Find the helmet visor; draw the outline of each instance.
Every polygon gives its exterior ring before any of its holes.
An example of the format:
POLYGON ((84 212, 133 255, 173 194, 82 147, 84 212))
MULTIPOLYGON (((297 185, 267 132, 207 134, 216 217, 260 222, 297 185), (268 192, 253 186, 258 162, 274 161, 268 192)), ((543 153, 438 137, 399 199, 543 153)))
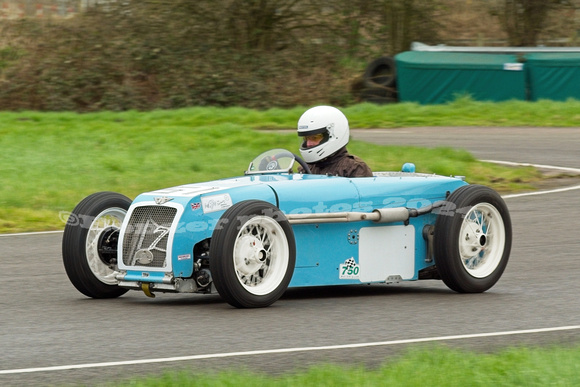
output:
POLYGON ((322 128, 313 130, 299 133, 302 141, 301 145, 301 149, 309 149, 315 147, 328 141, 329 135, 327 128, 322 128))

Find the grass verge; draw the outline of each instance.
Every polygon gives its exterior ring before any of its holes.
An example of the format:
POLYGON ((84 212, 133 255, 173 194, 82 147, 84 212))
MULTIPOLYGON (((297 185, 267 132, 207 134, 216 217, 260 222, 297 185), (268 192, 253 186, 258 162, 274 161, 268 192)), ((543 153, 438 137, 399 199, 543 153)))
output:
POLYGON ((513 348, 490 354, 483 354, 449 349, 442 346, 426 349, 411 349, 399 358, 388 362, 375 369, 369 369, 362 366, 317 365, 303 372, 295 372, 277 376, 272 376, 245 371, 227 371, 216 373, 195 373, 188 371, 171 371, 160 376, 138 379, 114 384, 110 386, 154 387, 184 386, 240 386, 244 385, 263 386, 408 386, 495 386, 571 386, 580 385, 580 347, 562 348, 513 348))

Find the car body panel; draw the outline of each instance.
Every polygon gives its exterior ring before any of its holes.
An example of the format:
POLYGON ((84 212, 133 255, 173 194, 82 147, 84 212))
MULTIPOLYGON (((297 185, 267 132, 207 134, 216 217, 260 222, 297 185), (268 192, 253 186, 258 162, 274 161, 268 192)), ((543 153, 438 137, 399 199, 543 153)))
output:
MULTIPOLYGON (((172 283, 178 278, 186 279, 193 276, 196 269, 194 246, 211 237, 224 212, 235 203, 247 200, 260 200, 273 204, 285 214, 312 214, 350 211, 367 213, 379 208, 422 208, 444 199, 448 194, 466 183, 460 178, 410 173, 394 173, 364 178, 352 178, 284 173, 251 175, 162 189, 141 194, 133 201, 121 230, 119 246, 124 246, 124 240, 137 227, 154 227, 150 233, 165 240, 166 262, 153 267, 148 263, 149 251, 161 251, 157 238, 147 241, 137 239, 132 242, 134 251, 143 250, 141 261, 123 256, 129 249, 119 248, 119 268, 122 273, 123 283, 172 283), (176 214, 170 226, 132 225, 127 221, 137 209, 143 207, 151 208, 175 208, 176 214)), ((423 227, 434 223, 436 215, 430 213, 402 222, 383 224, 367 221, 347 223, 292 224, 296 245, 296 264, 290 287, 386 282, 418 279, 418 271, 434 264, 427 255, 427 242, 423 237, 423 227)))

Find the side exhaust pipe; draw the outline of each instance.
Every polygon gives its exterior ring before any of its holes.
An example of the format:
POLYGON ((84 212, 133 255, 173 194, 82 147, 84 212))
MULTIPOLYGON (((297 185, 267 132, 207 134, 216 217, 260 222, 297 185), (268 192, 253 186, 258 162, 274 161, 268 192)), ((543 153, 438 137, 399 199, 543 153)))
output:
POLYGON ((290 224, 335 223, 353 222, 364 221, 372 221, 378 223, 386 223, 405 222, 411 217, 415 217, 432 212, 434 209, 442 206, 444 202, 442 201, 419 209, 410 209, 405 207, 387 208, 376 209, 369 213, 355 212, 318 213, 304 214, 287 214, 286 217, 290 224))

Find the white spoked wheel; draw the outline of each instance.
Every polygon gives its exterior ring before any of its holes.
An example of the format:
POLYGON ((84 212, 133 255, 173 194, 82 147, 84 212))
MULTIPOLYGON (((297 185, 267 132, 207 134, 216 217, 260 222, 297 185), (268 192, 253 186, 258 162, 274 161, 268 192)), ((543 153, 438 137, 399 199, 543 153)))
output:
POLYGON ((500 278, 507 264, 511 248, 512 237, 511 222, 508 210, 502 198, 494 191, 487 187, 476 185, 467 185, 459 188, 450 195, 437 218, 435 225, 434 246, 435 263, 441 278, 448 287, 458 292, 472 293, 485 291, 492 287, 500 278))
POLYGON ((264 295, 268 294, 277 288, 285 277, 289 261, 289 249, 288 242, 284 235, 284 231, 278 222, 267 216, 256 216, 244 224, 238 234, 234 247, 233 259, 238 280, 249 293, 256 295, 264 295))
POLYGON ((499 212, 495 207, 488 203, 481 203, 476 205, 465 215, 459 235, 459 246, 461 258, 464 267, 469 274, 476 278, 484 278, 490 275, 497 268, 501 261, 504 249, 506 234, 505 227, 501 216, 499 212))
POLYGON ((210 245, 210 269, 214 284, 218 292, 229 304, 240 308, 263 307, 271 305, 285 292, 292 277, 295 264, 295 242, 292 228, 283 213, 270 203, 257 200, 249 200, 235 204, 222 215, 213 233, 210 245))
POLYGON ((86 256, 88 265, 91 271, 97 279, 106 284, 111 285, 118 283, 114 276, 118 273, 116 267, 116 254, 113 258, 113 250, 116 253, 119 231, 126 214, 127 210, 119 208, 111 208, 105 210, 96 216, 94 220, 90 225, 86 240, 86 256))
POLYGON ((83 295, 94 298, 113 298, 124 294, 128 290, 118 287, 116 277, 117 271, 117 253, 120 228, 132 200, 123 195, 112 192, 98 192, 87 197, 77 205, 69 217, 63 234, 62 251, 64 267, 71 282, 83 295))

